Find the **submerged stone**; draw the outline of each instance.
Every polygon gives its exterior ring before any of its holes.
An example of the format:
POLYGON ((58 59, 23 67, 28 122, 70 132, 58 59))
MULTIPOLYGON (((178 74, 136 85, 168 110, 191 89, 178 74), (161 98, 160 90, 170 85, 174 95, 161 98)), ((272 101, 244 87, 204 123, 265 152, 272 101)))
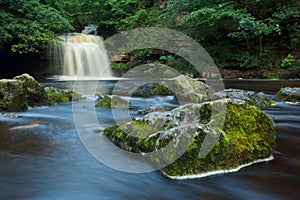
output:
POLYGON ((131 152, 142 153, 168 177, 187 177, 220 170, 230 170, 261 159, 269 158, 273 153, 275 146, 275 131, 273 121, 263 112, 258 108, 245 103, 244 101, 234 101, 230 99, 219 100, 197 104, 187 104, 171 111, 150 113, 140 120, 135 120, 122 124, 109 127, 104 130, 104 134, 114 143, 121 148, 131 152), (168 163, 166 166, 162 163, 168 163))
POLYGON ((284 87, 286 88, 281 88, 279 92, 276 95, 276 97, 284 101, 285 102, 287 102, 300 103, 300 88, 296 87, 293 88, 289 87, 284 87))
POLYGON ((108 96, 105 96, 101 99, 100 100, 96 105, 96 107, 104 107, 111 108, 126 107, 130 105, 130 104, 131 103, 126 100, 118 96, 114 95, 110 96, 112 97, 108 96))

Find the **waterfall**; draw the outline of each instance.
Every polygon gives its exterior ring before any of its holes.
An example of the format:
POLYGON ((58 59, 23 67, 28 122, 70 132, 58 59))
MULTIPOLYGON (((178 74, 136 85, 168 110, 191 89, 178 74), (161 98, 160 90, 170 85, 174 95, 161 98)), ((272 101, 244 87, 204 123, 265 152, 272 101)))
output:
POLYGON ((77 79, 109 79, 114 77, 109 65, 109 60, 101 37, 94 35, 83 34, 77 33, 72 34, 67 34, 58 37, 61 41, 60 45, 55 45, 50 53, 52 57, 53 64, 56 68, 56 72, 66 77, 73 77, 77 76, 77 79))

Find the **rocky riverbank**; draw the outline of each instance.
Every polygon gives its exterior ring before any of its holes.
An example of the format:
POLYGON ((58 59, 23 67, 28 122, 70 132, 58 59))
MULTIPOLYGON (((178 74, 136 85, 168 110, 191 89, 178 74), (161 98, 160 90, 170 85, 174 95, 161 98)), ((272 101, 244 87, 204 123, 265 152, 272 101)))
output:
POLYGON ((73 99, 77 99, 81 98, 71 90, 65 89, 51 88, 47 87, 45 88, 39 83, 31 76, 27 74, 23 74, 12 79, 0 79, 0 111, 5 112, 17 112, 24 111, 28 109, 28 107, 35 107, 45 105, 52 105, 59 102, 69 101, 73 99))

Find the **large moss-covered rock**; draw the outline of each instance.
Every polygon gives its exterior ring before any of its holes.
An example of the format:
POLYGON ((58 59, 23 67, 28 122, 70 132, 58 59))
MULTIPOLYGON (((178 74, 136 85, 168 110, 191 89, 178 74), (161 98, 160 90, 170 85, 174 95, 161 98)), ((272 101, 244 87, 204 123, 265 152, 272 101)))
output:
POLYGON ((23 87, 24 92, 25 92, 28 105, 33 107, 36 106, 44 105, 47 103, 48 99, 48 98, 43 86, 39 83, 31 76, 27 74, 22 74, 22 75, 14 77, 14 80, 17 80, 19 83, 21 87, 23 87))
POLYGON ((133 94, 133 96, 145 97, 149 97, 157 95, 164 96, 169 95, 173 95, 182 102, 196 103, 210 100, 212 95, 214 91, 211 87, 204 83, 200 81, 196 80, 184 75, 181 75, 174 78, 164 81, 160 83, 149 83, 142 86, 137 89, 133 94))
MULTIPOLYGON (((224 99, 215 101, 198 104, 187 104, 171 111, 167 112, 154 112, 147 115, 141 120, 135 120, 119 125, 109 127, 104 130, 104 134, 114 143, 118 146, 128 151, 137 152, 144 154, 148 152, 156 152, 161 150, 171 143, 173 149, 184 150, 177 160, 166 166, 160 169, 167 177, 177 177, 192 176, 214 171, 232 169, 242 165, 272 156, 275 146, 275 131, 273 121, 261 110, 242 101, 234 101, 230 99, 224 99), (201 149, 207 135, 212 138, 219 136, 205 155, 201 149), (222 121, 222 116, 226 116, 224 127, 215 124, 222 121), (220 111, 212 116, 212 107, 220 111)), ((160 166, 161 162, 173 161, 174 151, 165 150, 165 155, 161 157, 151 154, 148 158, 155 164, 160 166)))
POLYGON ((4 79, 0 80, 0 111, 9 111, 13 112, 18 111, 22 111, 26 110, 29 106, 33 106, 31 107, 47 104, 48 99, 43 87, 37 82, 34 78, 27 74, 23 74, 12 79, 4 79))
POLYGON ((281 99, 282 100, 286 102, 289 102, 300 103, 300 88, 294 87, 295 88, 288 87, 284 87, 286 88, 281 88, 279 92, 276 95, 276 97, 281 99))
POLYGON ((51 105, 57 102, 69 101, 73 98, 74 99, 79 99, 81 95, 75 94, 72 90, 59 89, 51 87, 46 87, 46 89, 31 76, 27 74, 23 74, 12 79, 4 79, 0 80, 0 111, 16 112, 23 111, 27 110, 29 106, 34 107, 44 105, 51 105))
POLYGON ((114 95, 110 96, 105 96, 101 99, 100 100, 96 105, 96 107, 104 107, 111 108, 126 107, 130 105, 130 104, 131 103, 126 100, 118 96, 114 95))

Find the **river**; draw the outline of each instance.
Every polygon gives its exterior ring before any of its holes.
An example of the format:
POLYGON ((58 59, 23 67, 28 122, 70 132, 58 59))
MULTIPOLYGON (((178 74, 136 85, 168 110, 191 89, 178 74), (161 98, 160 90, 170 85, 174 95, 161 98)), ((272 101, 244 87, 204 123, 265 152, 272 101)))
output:
MULTIPOLYGON (((76 200, 117 199, 219 199, 298 199, 300 195, 300 106, 280 102, 265 112, 275 120, 277 132, 277 145, 273 161, 257 164, 244 168, 236 173, 218 175, 200 179, 180 180, 169 180, 156 171, 147 173, 126 173, 108 167, 97 160, 87 151, 77 134, 73 119, 72 103, 64 103, 49 107, 32 108, 25 112, 16 113, 17 118, 7 118, 0 114, 0 199, 15 200, 23 199, 38 200, 50 200, 72 199, 76 200)), ((177 107, 176 103, 169 97, 154 97, 149 99, 135 98, 128 99, 132 102, 130 112, 133 117, 137 116, 136 111, 150 106, 159 105, 171 107, 177 107)), ((96 114, 103 128, 113 123, 113 118, 109 109, 103 108, 96 108, 96 114)), ((101 84, 103 94, 111 90, 115 82, 106 81, 101 84)), ((91 134, 100 140, 104 137, 98 131, 91 128, 91 134)), ((71 86, 69 82, 49 83, 60 87, 71 86)))

